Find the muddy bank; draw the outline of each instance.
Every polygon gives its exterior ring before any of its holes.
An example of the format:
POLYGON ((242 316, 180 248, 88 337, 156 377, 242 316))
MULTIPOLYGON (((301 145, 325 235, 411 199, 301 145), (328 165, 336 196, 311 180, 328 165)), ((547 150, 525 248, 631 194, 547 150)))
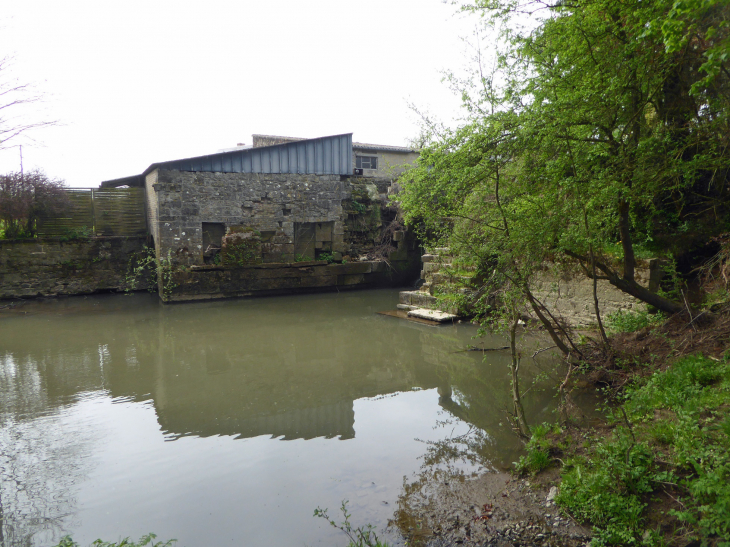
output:
POLYGON ((557 474, 545 473, 533 480, 515 478, 506 472, 492 471, 469 477, 460 476, 438 477, 426 482, 420 489, 408 493, 401 499, 391 526, 396 527, 404 537, 407 545, 417 547, 443 547, 457 545, 480 547, 492 546, 535 545, 558 547, 576 547, 586 545, 591 536, 590 529, 582 526, 561 514, 551 499, 555 492, 550 486, 557 478, 557 474))

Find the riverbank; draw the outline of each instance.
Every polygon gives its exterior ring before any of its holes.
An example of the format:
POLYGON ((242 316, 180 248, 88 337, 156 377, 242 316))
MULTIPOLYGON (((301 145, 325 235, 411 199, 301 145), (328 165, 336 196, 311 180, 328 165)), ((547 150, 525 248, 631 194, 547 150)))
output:
POLYGON ((589 424, 568 413, 562 423, 535 427, 525 455, 512 474, 488 472, 474 478, 434 484, 420 502, 407 507, 411 520, 396 517, 395 522, 410 544, 437 547, 449 545, 493 546, 520 545, 576 546, 581 545, 721 545, 730 540, 730 356, 730 314, 727 307, 693 320, 678 315, 660 323, 645 316, 621 325, 624 331, 612 334, 608 350, 595 343, 583 344, 584 361, 569 374, 566 410, 570 410, 570 394, 585 389, 600 394, 604 403, 605 421, 589 424))

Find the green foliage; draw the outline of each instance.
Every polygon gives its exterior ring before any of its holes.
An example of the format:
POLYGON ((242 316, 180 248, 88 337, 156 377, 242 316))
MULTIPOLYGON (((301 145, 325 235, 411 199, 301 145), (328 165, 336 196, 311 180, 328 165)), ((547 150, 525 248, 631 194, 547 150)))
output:
POLYGON ((633 332, 649 326, 655 326, 659 325, 666 319, 665 315, 661 313, 649 314, 645 309, 637 312, 626 310, 619 310, 606 316, 605 323, 608 330, 614 333, 625 332, 633 332))
POLYGON ((556 502, 581 520, 594 524, 594 545, 635 543, 643 531, 642 515, 645 505, 642 500, 642 494, 652 491, 651 482, 661 476, 656 467, 652 452, 646 443, 636 445, 626 430, 620 429, 610 443, 598 443, 591 459, 574 459, 568 462, 568 469, 564 474, 556 502))
POLYGON ((83 226, 79 228, 72 228, 65 231, 64 235, 59 238, 60 241, 68 241, 85 240, 90 238, 94 235, 92 229, 86 226, 83 226))
POLYGON ((423 148, 417 166, 404 174, 399 200, 406 220, 434 243, 447 243, 457 255, 472 257, 484 281, 529 287, 535 271, 548 260, 576 261, 589 268, 595 257, 600 273, 621 289, 638 291, 672 314, 684 307, 679 300, 661 300, 642 292, 631 273, 641 249, 634 249, 635 242, 657 250, 660 238, 668 239, 683 228, 690 232, 711 207, 719 219, 706 229, 718 231, 730 215, 730 203, 725 192, 730 164, 730 98, 727 94, 730 73, 720 69, 711 81, 700 75, 700 66, 721 49, 712 44, 727 43, 729 8, 718 0, 671 0, 615 2, 611 0, 581 0, 544 5, 526 0, 476 0, 463 6, 500 31, 502 40, 490 52, 480 51, 473 71, 464 77, 449 75, 448 80, 462 99, 466 117, 460 128, 427 127, 434 139, 423 148), (686 48, 675 51, 672 36, 687 37, 686 48), (616 241, 621 241, 620 268, 614 262, 616 241), (675 29, 661 25, 672 18, 681 24, 675 29))
POLYGON ((316 258, 316 260, 322 261, 326 261, 329 265, 329 263, 333 263, 335 261, 334 257, 332 253, 324 252, 323 253, 319 253, 316 258))
MULTIPOLYGON (((132 541, 127 537, 118 542, 108 542, 98 539, 93 542, 93 547, 171 547, 177 541, 173 539, 166 542, 159 541, 154 543, 154 540, 157 536, 151 533, 141 537, 139 541, 136 542, 132 541)), ((77 543, 72 540, 71 536, 64 536, 55 547, 79 547, 77 543)))
POLYGON ((350 541, 347 547, 388 547, 387 543, 380 541, 377 536, 372 525, 368 524, 364 526, 354 527, 350 522, 351 515, 347 510, 347 506, 348 500, 344 500, 340 508, 344 518, 343 522, 339 524, 328 516, 327 509, 316 508, 313 516, 325 519, 331 526, 340 530, 346 534, 350 541))
POLYGON ((644 534, 644 511, 646 496, 668 485, 677 487, 681 504, 672 513, 686 529, 680 532, 690 538, 707 540, 714 538, 717 545, 730 545, 730 421, 726 415, 730 404, 730 361, 718 361, 697 355, 684 358, 665 371, 655 374, 643 383, 628 390, 622 410, 615 411, 613 417, 618 424, 611 436, 594 442, 587 456, 571 459, 566 465, 557 503, 577 517, 593 524, 595 529, 594 545, 621 544, 636 544, 644 534))
POLYGON ((313 260, 310 257, 306 255, 296 254, 294 258, 294 262, 305 262, 313 260))
POLYGON ((154 249, 145 246, 141 252, 136 255, 131 257, 129 261, 125 278, 125 292, 130 293, 138 288, 140 280, 146 278, 148 283, 148 291, 153 292, 161 287, 162 291, 161 296, 165 299, 169 298, 177 285, 174 280, 174 275, 180 268, 174 265, 170 249, 167 257, 163 257, 158 260, 154 249))
POLYGON ((367 207, 366 205, 355 200, 351 200, 349 203, 349 206, 355 214, 361 215, 366 213, 367 211, 367 207))
POLYGON ((552 426, 549 424, 539 424, 532 428, 531 436, 525 447, 527 452, 526 456, 521 456, 518 462, 515 462, 516 471, 521 474, 528 473, 535 474, 547 468, 551 465, 553 460, 550 454, 552 443, 547 437, 549 432, 559 433, 560 429, 558 425, 552 426))
POLYGON ((130 293, 136 290, 141 280, 146 278, 148 283, 148 290, 152 292, 157 283, 157 263, 154 249, 146 246, 138 254, 130 257, 125 278, 125 292, 130 293))

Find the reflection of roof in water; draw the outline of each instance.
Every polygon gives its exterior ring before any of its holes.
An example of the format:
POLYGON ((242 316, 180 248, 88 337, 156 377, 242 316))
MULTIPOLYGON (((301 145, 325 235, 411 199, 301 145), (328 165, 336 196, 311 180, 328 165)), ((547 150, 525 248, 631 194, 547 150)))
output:
MULTIPOLYGON (((274 414, 252 416, 248 418, 234 417, 222 417, 215 419, 214 429, 217 435, 235 435, 239 438, 249 438, 265 435, 280 437, 284 440, 303 439, 307 440, 318 437, 338 437, 342 440, 355 438, 353 401, 341 401, 335 403, 309 408, 299 408, 274 414)), ((188 431, 184 434, 178 433, 191 425, 188 420, 180 424, 174 423, 181 415, 166 416, 164 410, 157 418, 168 429, 168 438, 177 438, 189 435, 210 436, 210 428, 188 431)))

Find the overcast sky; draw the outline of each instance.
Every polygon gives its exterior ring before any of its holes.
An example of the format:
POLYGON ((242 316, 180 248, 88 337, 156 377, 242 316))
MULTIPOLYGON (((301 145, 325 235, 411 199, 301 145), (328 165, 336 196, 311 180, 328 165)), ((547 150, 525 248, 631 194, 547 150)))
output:
MULTIPOLYGON (((0 56, 13 56, 12 70, 1 73, 0 78, 35 84, 46 100, 22 113, 27 121, 58 119, 60 126, 34 131, 14 144, 23 144, 24 169, 38 167, 76 187, 97 187, 101 181, 141 173, 150 163, 211 153, 241 143, 251 144, 251 133, 311 137, 353 132, 355 141, 402 146, 419 132, 415 115, 407 109, 410 101, 448 120, 457 113, 458 101, 441 81, 441 71, 466 66, 465 46, 459 37, 469 36, 476 22, 440 0, 310 0, 166 1, 4 0, 0 20, 0 56)), ((0 151, 0 173, 19 169, 18 147, 0 151)))

